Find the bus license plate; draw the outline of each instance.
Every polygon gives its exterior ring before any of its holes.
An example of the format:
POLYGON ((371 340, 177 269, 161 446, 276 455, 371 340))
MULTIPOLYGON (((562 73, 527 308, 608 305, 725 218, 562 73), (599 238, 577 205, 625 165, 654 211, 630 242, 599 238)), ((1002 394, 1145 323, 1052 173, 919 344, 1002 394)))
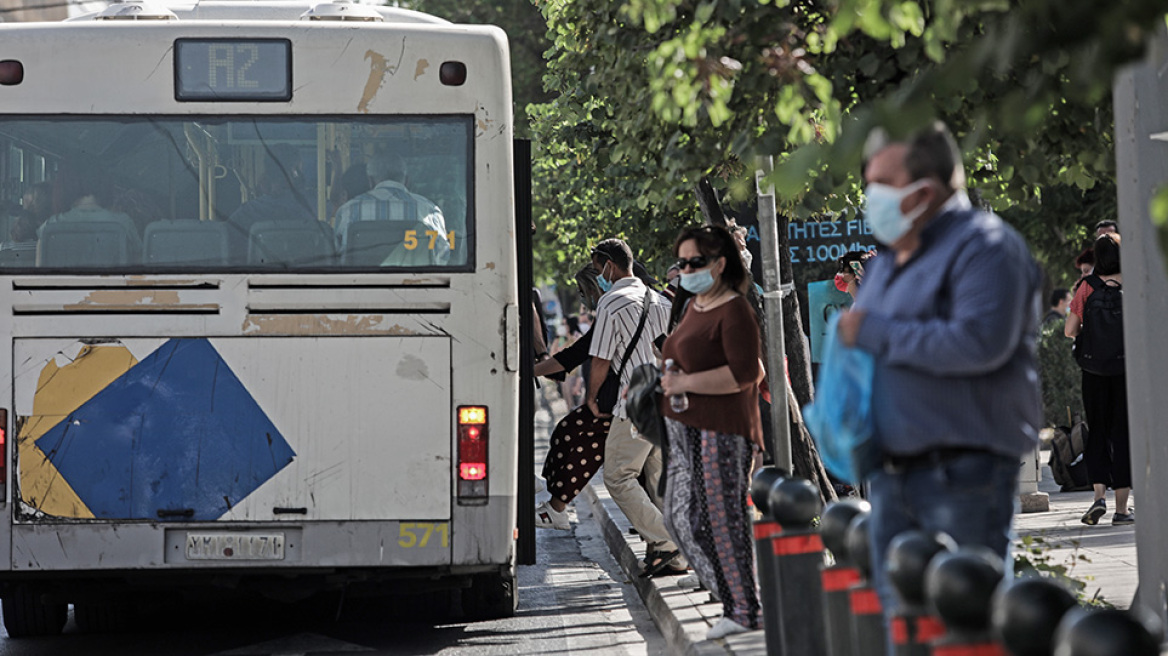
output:
POLYGON ((188 533, 186 541, 186 556, 188 560, 284 560, 284 533, 188 533))

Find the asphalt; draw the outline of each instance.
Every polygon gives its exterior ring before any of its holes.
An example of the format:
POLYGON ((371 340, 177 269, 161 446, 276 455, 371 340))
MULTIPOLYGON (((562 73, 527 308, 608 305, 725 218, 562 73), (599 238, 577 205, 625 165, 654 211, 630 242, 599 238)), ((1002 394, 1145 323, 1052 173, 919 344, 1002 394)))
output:
MULTIPOLYGON (((1092 501, 1092 492, 1061 493, 1054 483, 1049 467, 1043 464, 1039 490, 1049 494, 1050 511, 1015 515, 1016 549, 1038 549, 1027 557, 1047 569, 1064 567, 1069 576, 1083 584, 1082 595, 1123 608, 1130 606, 1138 582, 1134 526, 1111 526, 1113 499, 1109 496, 1109 512, 1097 526, 1084 526, 1079 519, 1092 501)), ((587 504, 615 558, 639 594, 673 654, 700 655, 762 655, 766 653, 764 632, 760 630, 711 641, 705 640, 705 633, 720 617, 721 607, 707 591, 688 591, 677 587, 677 577, 643 579, 638 576, 646 544, 631 530, 628 522, 607 493, 599 475, 574 502, 587 504)), ((547 394, 548 408, 557 419, 567 412, 566 404, 556 395, 547 394)))

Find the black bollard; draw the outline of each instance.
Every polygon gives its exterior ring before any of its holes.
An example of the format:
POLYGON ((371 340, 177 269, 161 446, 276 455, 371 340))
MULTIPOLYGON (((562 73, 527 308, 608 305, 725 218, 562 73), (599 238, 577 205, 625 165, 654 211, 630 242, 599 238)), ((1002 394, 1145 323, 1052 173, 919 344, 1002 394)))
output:
POLYGON ((930 642, 942 637, 944 628, 939 619, 928 612, 925 602, 924 578, 928 563, 939 553, 956 549, 956 545, 948 535, 942 533, 931 534, 918 530, 909 530, 898 535, 889 543, 887 565, 889 579, 897 593, 900 603, 891 618, 889 630, 895 656, 928 656, 931 652, 930 642))
POLYGON ((852 652, 853 656, 874 656, 883 653, 886 642, 886 636, 881 603, 874 588, 870 584, 872 567, 868 525, 869 521, 869 513, 861 513, 852 520, 845 535, 846 548, 851 562, 855 565, 862 579, 848 590, 849 602, 852 652))
POLYGON ((773 538, 771 555, 777 586, 778 605, 781 611, 782 653, 791 656, 826 656, 821 596, 822 592, 819 571, 823 561, 823 542, 811 523, 823 508, 818 489, 806 479, 786 478, 778 480, 772 488, 768 501, 771 516, 783 527, 782 532, 773 538))
POLYGON ((1158 619, 1131 611, 1112 609, 1089 611, 1078 609, 1066 613, 1055 634, 1055 652, 1061 656, 1157 656, 1161 653, 1159 644, 1162 637, 1158 619))
POLYGON ((992 637, 990 630, 991 602, 996 588, 1003 578, 1003 564, 996 554, 982 547, 963 547, 954 552, 940 552, 928 565, 925 576, 925 589, 928 603, 941 619, 945 627, 945 636, 933 642, 932 656, 1006 656, 1004 649, 992 637))
POLYGON ((1051 656, 1054 649, 1054 635, 1059 623, 1066 613, 1077 606, 1075 598, 1065 587, 1049 579, 1037 577, 1019 580, 1007 580, 1002 583, 995 594, 992 606, 992 624, 995 636, 1000 640, 1013 656, 1051 656))
POLYGON ((782 618, 778 595, 779 586, 775 578, 775 568, 771 555, 773 551, 772 540, 782 532, 782 527, 773 518, 770 513, 769 500, 770 490, 778 480, 784 478, 786 474, 781 468, 771 466, 760 468, 753 477, 750 494, 756 508, 763 516, 754 522, 753 530, 762 619, 765 635, 767 656, 779 656, 783 655, 781 628, 782 618))
POLYGON ((851 637, 851 617, 849 601, 849 589, 860 581, 860 573, 850 562, 846 547, 846 534, 849 523, 859 514, 870 512, 870 503, 860 500, 845 500, 828 505, 820 517, 820 532, 824 545, 833 555, 836 564, 822 569, 821 580, 823 591, 823 610, 827 652, 831 656, 853 656, 851 637))

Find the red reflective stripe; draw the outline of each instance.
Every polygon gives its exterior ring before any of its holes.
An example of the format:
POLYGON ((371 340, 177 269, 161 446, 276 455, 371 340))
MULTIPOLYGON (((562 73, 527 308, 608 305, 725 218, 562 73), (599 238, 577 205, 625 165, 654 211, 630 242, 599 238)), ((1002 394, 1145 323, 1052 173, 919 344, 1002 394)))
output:
POLYGON ((892 642, 896 645, 905 645, 909 642, 908 627, 905 618, 901 617, 894 617, 890 625, 892 642))
POLYGON ((962 645, 933 646, 933 656, 1006 656, 1004 648, 999 645, 992 643, 980 643, 982 644, 962 645))
POLYGON ((770 538, 781 533, 782 529, 781 525, 776 522, 770 521, 762 521, 754 524, 754 539, 758 540, 770 538))
POLYGON ((917 618, 917 639, 919 644, 925 644, 941 637, 945 634, 945 630, 944 626, 938 618, 933 616, 922 616, 917 618))
POLYGON ((846 590, 860 582, 860 577, 857 569, 849 567, 839 567, 837 568, 826 569, 822 571, 822 587, 825 592, 834 592, 846 590))
POLYGON ((773 549, 774 555, 793 555, 820 552, 824 549, 820 535, 816 533, 801 535, 782 536, 773 538, 773 549))
POLYGON ((874 589, 866 588, 851 590, 850 599, 851 610, 853 615, 872 615, 881 613, 881 605, 878 597, 874 589))

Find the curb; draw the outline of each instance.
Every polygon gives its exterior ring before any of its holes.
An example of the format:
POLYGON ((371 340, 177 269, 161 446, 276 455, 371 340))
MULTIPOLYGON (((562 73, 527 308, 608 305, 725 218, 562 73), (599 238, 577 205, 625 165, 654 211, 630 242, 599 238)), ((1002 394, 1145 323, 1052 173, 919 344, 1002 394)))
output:
POLYGON ((634 586, 673 654, 683 654, 687 656, 713 656, 765 654, 765 637, 761 630, 712 641, 704 639, 705 632, 721 616, 721 604, 708 602, 708 591, 685 591, 675 585, 676 578, 670 577, 656 579, 639 577, 641 554, 634 550, 634 543, 641 543, 640 539, 628 533, 628 523, 608 496, 598 477, 594 483, 584 487, 579 496, 587 501, 609 548, 630 583, 634 586))

